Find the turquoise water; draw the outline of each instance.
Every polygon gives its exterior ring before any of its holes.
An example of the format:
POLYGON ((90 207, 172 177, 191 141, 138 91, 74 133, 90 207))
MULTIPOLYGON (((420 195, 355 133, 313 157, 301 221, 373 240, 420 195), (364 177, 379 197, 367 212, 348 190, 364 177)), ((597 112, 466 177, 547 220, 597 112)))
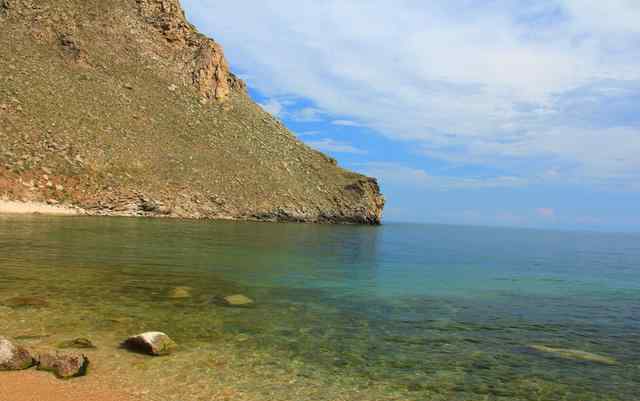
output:
MULTIPOLYGON (((17 320, 45 319, 41 341, 66 335, 123 336, 142 330, 162 330, 173 336, 187 356, 226 348, 236 353, 226 383, 258 398, 261 386, 247 378, 233 382, 233 369, 246 370, 249 365, 275 367, 293 380, 278 385, 273 399, 333 399, 458 400, 637 400, 640 392, 640 235, 587 233, 432 225, 387 224, 381 227, 334 226, 98 218, 0 217, 0 305, 12 316, 0 321, 12 336, 39 339, 17 320), (222 308, 212 301, 218 296, 242 293, 257 301, 253 308, 222 308), (608 363, 565 353, 541 351, 533 346, 580 351, 607 358, 608 363), (14 297, 39 297, 49 301, 46 307, 11 305, 14 297), (190 298, 173 299, 169 296, 175 287, 188 287, 190 298), (305 396, 295 388, 323 388, 305 396)), ((208 381, 208 375, 176 357, 176 367, 199 384, 208 381)), ((256 381, 266 379, 256 372, 256 381)))

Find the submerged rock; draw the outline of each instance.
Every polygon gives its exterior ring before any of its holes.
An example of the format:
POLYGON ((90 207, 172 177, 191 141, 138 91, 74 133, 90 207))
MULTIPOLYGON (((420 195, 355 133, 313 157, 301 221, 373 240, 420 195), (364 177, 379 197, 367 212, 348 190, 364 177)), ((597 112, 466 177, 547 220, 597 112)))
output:
POLYGON ((93 349, 97 348, 89 339, 85 338, 78 338, 68 341, 63 341, 56 346, 63 349, 69 348, 84 349, 93 349))
POLYGON ((46 307, 49 305, 47 301, 39 298, 33 297, 14 297, 3 301, 3 305, 13 308, 28 307, 36 307, 34 308, 46 307))
POLYGON ((554 348, 541 345, 530 345, 529 348, 539 352, 549 353, 567 359, 579 360, 609 365, 613 365, 617 364, 616 359, 609 357, 595 354, 584 351, 569 349, 554 348))
POLYGON ((244 295, 240 294, 233 295, 222 297, 216 297, 214 300, 215 303, 223 306, 232 307, 247 307, 253 305, 254 301, 244 295))
POLYGON ((147 332, 128 338, 122 345, 123 347, 131 351, 142 353, 154 356, 162 356, 171 354, 177 347, 177 344, 167 335, 161 332, 147 332))
POLYGON ((173 289, 172 289, 170 293, 169 294, 169 298, 172 299, 182 299, 191 297, 191 287, 177 287, 173 289))
POLYGON ((70 354, 55 352, 57 353, 42 353, 38 355, 38 370, 49 371, 54 373, 58 378, 67 379, 83 376, 87 374, 89 364, 89 360, 85 355, 77 354, 70 354))
POLYGON ((20 346, 13 343, 5 337, 0 337, 0 371, 23 370, 34 366, 35 362, 29 351, 23 347, 20 346))

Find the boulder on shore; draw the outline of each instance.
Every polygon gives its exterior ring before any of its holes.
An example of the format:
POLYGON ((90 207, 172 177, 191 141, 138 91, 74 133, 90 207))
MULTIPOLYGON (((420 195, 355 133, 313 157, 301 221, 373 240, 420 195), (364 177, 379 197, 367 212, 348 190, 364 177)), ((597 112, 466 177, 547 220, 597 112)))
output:
POLYGON ((161 332, 146 332, 129 338, 121 344, 123 347, 131 351, 142 353, 154 356, 163 356, 171 354, 177 347, 177 344, 167 335, 161 332))
POLYGON ((34 359, 28 350, 20 346, 13 343, 5 337, 0 337, 0 371, 7 371, 27 369, 35 365, 34 359))
POLYGON ((89 363, 89 359, 84 355, 72 353, 58 353, 60 352, 50 353, 46 352, 38 355, 38 370, 53 372, 59 379, 67 379, 84 376, 87 374, 89 363))

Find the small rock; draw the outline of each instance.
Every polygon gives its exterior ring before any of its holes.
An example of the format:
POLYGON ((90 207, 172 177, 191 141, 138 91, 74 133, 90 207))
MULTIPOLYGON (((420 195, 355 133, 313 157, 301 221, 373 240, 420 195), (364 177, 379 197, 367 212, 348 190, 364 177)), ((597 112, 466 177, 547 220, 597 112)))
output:
POLYGON ((57 352, 55 353, 42 353, 38 355, 38 370, 49 371, 54 373, 59 378, 64 379, 68 379, 83 376, 87 374, 89 364, 89 360, 85 355, 77 354, 65 354, 57 352))
POLYGON ((76 339, 59 343, 57 347, 64 349, 68 348, 85 349, 93 349, 97 348, 89 339, 85 338, 76 338, 76 339))
POLYGON ((157 210, 156 212, 159 214, 164 215, 171 215, 173 211, 170 207, 164 206, 160 206, 157 210))
POLYGON ((42 167, 42 170, 45 174, 50 175, 52 174, 52 172, 49 168, 45 167, 42 167))
POLYGON ((59 185, 59 184, 55 186, 56 190, 59 192, 60 192, 64 191, 64 187, 63 185, 59 185))
POLYGON ((153 212, 158 211, 160 207, 159 206, 155 201, 151 200, 142 199, 140 202, 140 209, 145 212, 153 212))
POLYGON ((59 202, 57 200, 53 199, 47 199, 47 204, 52 205, 57 205, 59 202))
POLYGON ((215 298, 215 302, 223 306, 234 307, 246 307, 254 304, 253 300, 241 294, 229 295, 231 296, 219 297, 215 298))
POLYGON ((121 345, 128 350, 155 356, 162 356, 171 354, 177 347, 176 343, 168 336, 161 332, 146 332, 129 338, 121 345))
POLYGON ((31 355, 28 350, 18 345, 14 344, 5 337, 0 337, 0 371, 23 370, 32 367, 35 363, 34 359, 31 355))
POLYGON ((174 84, 173 84, 169 86, 168 89, 169 91, 174 92, 177 88, 178 87, 174 84))
POLYGON ((12 308, 31 307, 37 308, 42 307, 48 307, 48 302, 42 299, 37 298, 33 297, 15 297, 6 300, 1 303, 4 305, 12 308))
POLYGON ((174 299, 182 299, 191 297, 191 287, 177 287, 173 289, 172 289, 169 295, 169 298, 174 299))
POLYGON ((124 88, 130 90, 134 89, 133 88, 133 86, 131 84, 127 83, 123 85, 124 88))

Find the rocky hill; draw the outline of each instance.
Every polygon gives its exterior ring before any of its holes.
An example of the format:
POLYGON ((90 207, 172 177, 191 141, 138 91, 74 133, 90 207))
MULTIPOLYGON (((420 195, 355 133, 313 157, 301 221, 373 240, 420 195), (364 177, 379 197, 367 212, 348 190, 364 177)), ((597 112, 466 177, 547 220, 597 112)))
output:
POLYGON ((245 84, 230 71, 220 45, 199 33, 186 19, 177 0, 0 0, 0 198, 74 205, 92 215, 132 215, 379 224, 384 203, 375 180, 337 167, 336 161, 299 142, 279 121, 261 109, 247 94, 245 84))

